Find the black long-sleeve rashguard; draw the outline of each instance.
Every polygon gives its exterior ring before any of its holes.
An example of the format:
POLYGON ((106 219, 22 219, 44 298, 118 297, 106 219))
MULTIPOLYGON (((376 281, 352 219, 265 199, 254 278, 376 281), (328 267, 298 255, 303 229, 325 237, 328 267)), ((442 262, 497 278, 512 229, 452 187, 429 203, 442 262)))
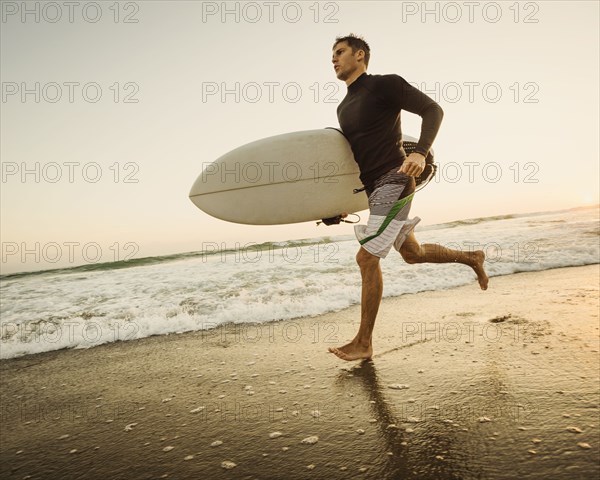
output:
POLYGON ((397 75, 372 75, 364 73, 348 86, 347 94, 337 109, 338 121, 343 132, 349 142, 360 170, 360 178, 364 186, 372 185, 375 180, 395 167, 400 167, 406 156, 401 144, 402 137, 400 111, 405 110, 422 117, 422 127, 416 151, 426 156, 438 132, 443 116, 443 110, 435 101, 397 75))

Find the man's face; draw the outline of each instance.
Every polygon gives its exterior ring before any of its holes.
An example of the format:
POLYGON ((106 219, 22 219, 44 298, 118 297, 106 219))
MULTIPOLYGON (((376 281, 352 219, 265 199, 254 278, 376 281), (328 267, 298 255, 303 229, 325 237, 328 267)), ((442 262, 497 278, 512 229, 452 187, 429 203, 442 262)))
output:
POLYGON ((335 45, 333 51, 332 60, 337 78, 343 81, 347 80, 359 67, 358 57, 363 55, 362 50, 358 50, 354 55, 350 46, 344 41, 335 45))

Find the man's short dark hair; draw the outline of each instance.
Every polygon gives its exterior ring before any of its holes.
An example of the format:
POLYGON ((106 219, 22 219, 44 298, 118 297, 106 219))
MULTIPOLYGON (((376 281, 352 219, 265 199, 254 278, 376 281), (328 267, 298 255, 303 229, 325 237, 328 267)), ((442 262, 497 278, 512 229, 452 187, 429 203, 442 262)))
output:
POLYGON ((355 35, 351 33, 352 34, 342 37, 337 37, 333 46, 334 49, 338 43, 345 42, 351 47, 353 55, 359 50, 363 50, 365 54, 364 59, 365 67, 368 67, 370 56, 370 48, 367 42, 361 37, 355 35))

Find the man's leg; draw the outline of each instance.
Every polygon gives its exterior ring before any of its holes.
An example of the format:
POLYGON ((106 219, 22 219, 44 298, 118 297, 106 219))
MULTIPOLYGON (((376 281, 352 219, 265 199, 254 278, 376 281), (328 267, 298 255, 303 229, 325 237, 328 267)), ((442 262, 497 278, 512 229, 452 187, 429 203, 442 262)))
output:
POLYGON ((470 252, 463 252, 458 250, 454 250, 435 244, 419 244, 412 231, 404 241, 400 249, 400 253, 405 261, 410 264, 421 263, 460 263, 470 266, 475 272, 482 290, 486 290, 488 286, 488 277, 485 271, 484 266, 485 255, 483 251, 479 250, 470 252))
POLYGON ((356 257, 356 260, 360 268, 362 281, 361 304, 361 321, 358 333, 351 342, 339 348, 330 347, 329 351, 344 360, 354 360, 371 358, 373 352, 372 343, 372 335, 376 317, 382 297, 383 285, 381 270, 379 262, 379 257, 371 254, 361 247, 356 257))

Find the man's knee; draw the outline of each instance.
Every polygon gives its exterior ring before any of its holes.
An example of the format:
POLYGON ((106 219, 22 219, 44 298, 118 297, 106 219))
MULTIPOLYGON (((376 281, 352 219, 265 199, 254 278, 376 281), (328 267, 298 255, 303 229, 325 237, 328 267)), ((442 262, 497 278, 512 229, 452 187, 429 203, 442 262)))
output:
POLYGON ((380 258, 370 253, 366 250, 361 247, 356 256, 356 261, 361 269, 370 268, 376 267, 379 263, 380 258))
POLYGON ((423 250, 419 244, 408 244, 404 243, 400 249, 400 253, 402 257, 406 263, 411 264, 422 263, 424 254, 423 250))

